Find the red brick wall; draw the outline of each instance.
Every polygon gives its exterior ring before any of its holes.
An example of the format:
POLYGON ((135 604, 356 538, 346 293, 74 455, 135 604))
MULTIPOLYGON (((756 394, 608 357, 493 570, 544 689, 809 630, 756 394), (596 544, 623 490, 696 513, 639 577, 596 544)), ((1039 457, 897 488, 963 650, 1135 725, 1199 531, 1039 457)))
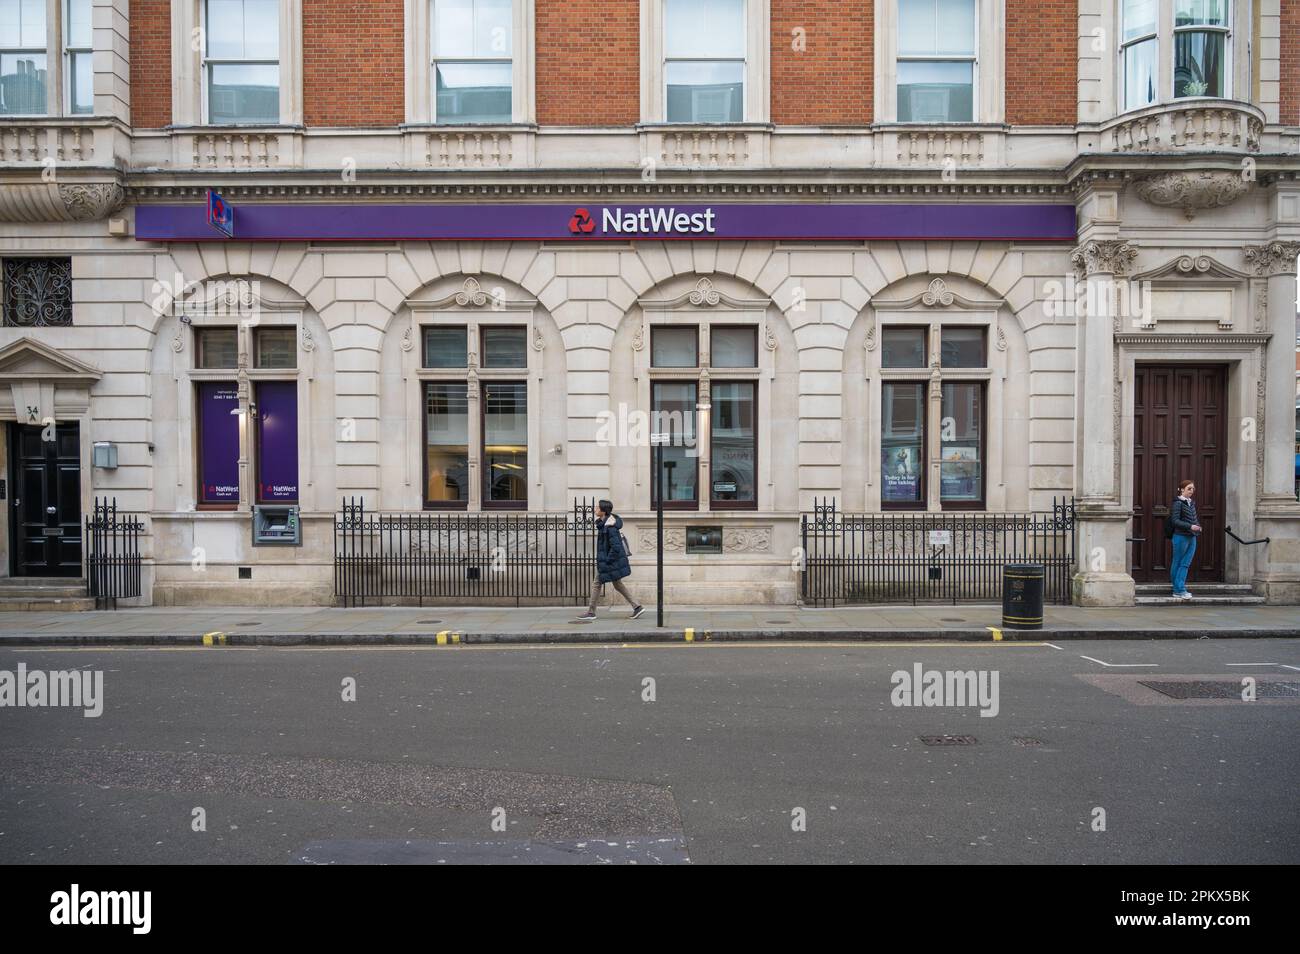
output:
POLYGON ((170 0, 131 0, 129 28, 131 96, 131 114, 133 126, 143 128, 162 128, 172 122, 171 79, 171 23, 170 0))
POLYGON ((773 123, 793 125, 846 125, 871 123, 873 115, 873 0, 771 0, 771 115, 773 123), (794 48, 797 36, 803 50, 794 48), (797 27, 802 29, 802 35, 794 34, 797 27))
POLYGON ((304 121, 307 126, 382 126, 402 123, 405 117, 404 11, 403 0, 305 0, 303 7, 303 93, 304 121))
POLYGON ((536 108, 539 125, 627 126, 640 120, 640 0, 535 0, 536 70, 536 108))
POLYGON ((1280 121, 1285 124, 1300 125, 1300 0, 1281 0, 1280 121))
POLYGON ((1077 101, 1078 13, 1076 0, 1006 0, 1006 40, 1005 51, 1006 73, 1006 122, 1010 124, 1074 124, 1078 116, 1077 101))

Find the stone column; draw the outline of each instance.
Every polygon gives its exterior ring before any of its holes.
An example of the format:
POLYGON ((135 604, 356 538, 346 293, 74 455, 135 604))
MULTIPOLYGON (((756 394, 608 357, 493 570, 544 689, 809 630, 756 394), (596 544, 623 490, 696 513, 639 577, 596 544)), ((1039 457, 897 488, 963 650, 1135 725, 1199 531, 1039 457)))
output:
POLYGON ((1256 475, 1256 511, 1252 538, 1269 538, 1269 544, 1256 546, 1254 589, 1272 603, 1300 604, 1300 503, 1296 500, 1294 486, 1295 363, 1297 276, 1297 258, 1300 254, 1300 241, 1277 241, 1261 246, 1246 246, 1245 259, 1265 282, 1264 316, 1270 337, 1258 385, 1264 419, 1256 422, 1258 439, 1263 441, 1263 462, 1256 475))
POLYGON ((1074 603, 1087 606, 1132 605, 1136 587, 1127 570, 1127 529, 1131 511, 1122 508, 1115 457, 1116 443, 1121 439, 1119 420, 1121 410, 1114 351, 1117 314, 1114 279, 1126 276, 1137 254, 1135 247, 1119 239, 1089 240, 1074 250, 1071 257, 1077 280, 1085 283, 1087 309, 1076 315, 1076 470, 1077 566, 1072 588, 1074 603))

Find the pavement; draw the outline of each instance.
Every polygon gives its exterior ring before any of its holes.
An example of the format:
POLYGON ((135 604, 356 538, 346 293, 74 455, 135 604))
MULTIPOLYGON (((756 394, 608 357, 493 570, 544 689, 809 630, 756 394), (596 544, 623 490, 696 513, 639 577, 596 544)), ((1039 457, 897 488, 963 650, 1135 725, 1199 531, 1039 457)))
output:
POLYGON ((1042 631, 1017 631, 1001 628, 1001 605, 886 605, 812 609, 795 606, 695 606, 666 609, 663 628, 658 628, 653 606, 638 620, 629 620, 626 607, 602 608, 596 623, 579 622, 580 607, 456 607, 290 608, 246 607, 120 609, 116 611, 0 613, 0 644, 49 645, 95 644, 150 645, 212 643, 230 645, 341 645, 457 643, 582 643, 687 641, 932 640, 978 641, 1047 638, 1054 640, 1109 638, 1141 639, 1300 638, 1300 608, 1292 606, 1191 604, 1118 608, 1047 606, 1042 631))
MULTIPOLYGON (((1294 757, 1300 714, 1300 643, 1290 639, 1108 640, 1070 642, 721 642, 626 645, 224 646, 0 646, 0 671, 100 673, 102 712, 89 718, 77 706, 0 707, 0 864, 602 863, 1293 864, 1300 862, 1300 759, 1294 757), (925 671, 984 673, 996 703, 895 696, 896 680, 919 666, 925 671)), ((1017 912, 1024 880, 1013 874, 983 892, 1017 912)), ((1176 887, 1242 887, 1243 875, 1225 877, 1170 874, 1176 887)), ((1127 888, 1152 887, 1134 874, 1127 888)))

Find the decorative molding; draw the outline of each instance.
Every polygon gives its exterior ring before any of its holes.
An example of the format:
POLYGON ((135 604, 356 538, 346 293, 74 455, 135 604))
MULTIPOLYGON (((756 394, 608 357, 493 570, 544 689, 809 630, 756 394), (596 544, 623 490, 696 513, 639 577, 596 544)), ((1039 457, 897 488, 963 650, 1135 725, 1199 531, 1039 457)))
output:
POLYGON ((1247 245, 1244 249, 1245 260, 1253 269, 1256 276, 1265 277, 1280 275, 1295 275, 1297 271, 1297 259, 1300 255, 1300 241, 1275 241, 1261 246, 1247 245))
POLYGON ((489 295, 483 291, 478 280, 472 277, 467 277, 464 282, 462 290, 456 293, 454 297, 456 304, 465 307, 469 306, 480 307, 486 306, 489 301, 489 295))
POLYGON ((951 306, 955 299, 954 293, 948 290, 945 281, 941 278, 935 278, 930 283, 926 291, 921 298, 922 303, 928 307, 945 306, 951 306))
POLYGON ((646 322, 643 320, 638 323, 635 331, 632 343, 633 350, 639 352, 644 349, 645 341, 646 322))
POLYGON ((533 338, 531 343, 534 350, 538 352, 543 351, 546 345, 545 339, 540 329, 534 326, 533 331, 533 338))
POLYGON ((19 257, 4 259, 3 264, 3 326, 8 327, 33 328, 38 327, 63 327, 72 325, 72 292, 71 259, 59 257, 19 257))
POLYGON ((715 289, 712 281, 706 277, 701 277, 687 297, 691 304, 700 307, 712 307, 718 305, 721 300, 721 293, 715 289))
POLYGON ((1261 347, 1267 344, 1271 336, 1267 334, 1234 333, 1230 334, 1198 333, 1123 333, 1115 336, 1116 343, 1126 345, 1141 345, 1148 348, 1157 347, 1171 348, 1187 346, 1212 348, 1225 345, 1245 345, 1261 347))
POLYGON ((301 327, 301 347, 304 352, 311 353, 316 349, 316 344, 309 328, 301 327))
POLYGON ((1240 281, 1249 278, 1248 274, 1229 267, 1210 256, 1202 253, 1194 255, 1183 255, 1170 261, 1166 264, 1133 276, 1134 280, 1146 281, 1170 278, 1181 280, 1189 277, 1194 278, 1222 279, 1240 281))
POLYGON ((775 335, 772 330, 771 326, 765 321, 763 327, 764 347, 770 351, 775 351, 778 347, 778 343, 775 335))
POLYGON ((873 310, 868 316, 868 324, 864 342, 864 347, 866 351, 871 352, 875 350, 877 342, 877 321, 873 310))
POLYGON ((1093 240, 1075 248, 1071 254, 1070 260, 1075 269, 1077 278, 1084 279, 1095 274, 1108 274, 1120 276, 1126 276, 1137 256, 1137 248, 1124 240, 1093 240))
POLYGON ((410 352, 414 347, 414 341, 413 328, 408 326, 403 332, 400 344, 401 350, 405 352, 410 352))
POLYGON ((1258 282, 1256 298, 1254 330, 1259 333, 1266 333, 1268 326, 1268 291, 1266 282, 1258 282))
POLYGON ((179 354, 184 351, 186 334, 184 334, 183 325, 171 342, 171 347, 174 352, 179 354))
MULTIPOLYGON (((722 532, 723 552, 728 554, 771 553, 774 527, 768 526, 737 526, 725 525, 722 532)), ((664 552, 684 553, 686 531, 684 527, 664 527, 664 552)), ((636 530, 636 552, 654 552, 657 545, 657 536, 655 527, 642 527, 636 530)), ((699 520, 704 521, 712 519, 711 515, 700 514, 699 520)))
POLYGON ((1260 369, 1257 385, 1257 395, 1255 419, 1256 430, 1255 465, 1255 481, 1256 503, 1264 497, 1265 456, 1265 426, 1268 362, 1263 354, 1258 364, 1260 369))
POLYGON ((995 321, 994 329, 995 327, 996 336, 995 347, 1000 352, 1006 352, 1008 345, 1005 334, 1002 329, 999 321, 995 321))
POLYGON ((1193 218, 1197 210, 1225 207, 1236 201, 1248 192, 1252 183, 1238 171, 1224 170, 1208 170, 1197 172, 1166 172, 1142 178, 1135 182, 1134 187, 1139 197, 1151 205, 1181 208, 1188 219, 1193 218))
POLYGON ((103 219, 123 205, 125 197, 122 185, 115 183, 97 183, 93 184, 62 184, 58 186, 59 195, 70 218, 75 221, 85 221, 103 219))

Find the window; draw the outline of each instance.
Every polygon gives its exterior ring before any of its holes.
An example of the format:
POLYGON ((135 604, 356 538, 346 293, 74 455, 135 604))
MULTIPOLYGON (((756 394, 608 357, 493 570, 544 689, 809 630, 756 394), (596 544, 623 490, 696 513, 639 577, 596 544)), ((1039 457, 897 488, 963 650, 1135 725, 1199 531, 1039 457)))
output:
POLYGON ((468 468, 469 430, 468 411, 468 385, 464 382, 429 382, 425 384, 426 438, 425 474, 426 484, 426 502, 435 507, 466 507, 469 499, 468 468))
POLYGON ((28 327, 67 326, 72 324, 71 258, 8 258, 3 262, 3 324, 7 327, 28 327))
POLYGON ((196 329, 196 369, 234 369, 238 367, 238 344, 237 329, 233 327, 196 329))
POLYGON ((925 421, 924 384, 916 382, 883 382, 882 388, 881 472, 882 476, 882 507, 923 507, 925 500, 925 421))
POLYGON ((463 369, 468 367, 467 328, 463 326, 435 326, 424 328, 424 367, 434 369, 463 369))
POLYGON ((712 326, 711 333, 711 366, 717 368, 754 368, 758 366, 757 326, 723 326, 712 326))
POLYGON ((263 369, 296 369, 296 356, 297 330, 293 327, 256 328, 254 336, 255 342, 255 367, 263 369))
POLYGON ((653 463, 655 453, 661 453, 664 509, 698 509, 698 451, 696 438, 697 386, 696 382, 656 381, 651 383, 652 422, 651 429, 657 433, 669 433, 672 440, 660 449, 652 447, 652 506, 658 505, 660 476, 653 463))
POLYGON ((1124 81, 1123 109, 1135 109, 1156 101, 1158 84, 1158 0, 1122 0, 1121 23, 1121 58, 1124 81))
POLYGON ((240 421, 238 387, 234 381, 221 382, 201 382, 196 385, 198 408, 196 417, 198 456, 198 502, 200 506, 218 509, 234 509, 239 502, 240 421))
POLYGON ((279 0, 205 0, 203 68, 206 86, 207 122, 213 124, 271 124, 280 122, 280 69, 279 0))
POLYGON ((897 119, 901 122, 936 123, 971 122, 975 119, 976 0, 899 0, 897 83, 897 119))
POLYGON ((755 430, 756 386, 753 381, 743 382, 717 382, 712 386, 710 439, 711 506, 718 509, 756 506, 757 454, 755 430))
POLYGON ((257 500, 261 503, 297 503, 299 498, 298 479, 298 426, 297 381, 261 381, 256 384, 255 394, 256 414, 257 500))
POLYGON ((497 326, 483 326, 481 330, 482 367, 490 369, 501 368, 527 368, 527 330, 523 327, 497 326))
POLYGON ((72 115, 88 115, 93 113, 93 55, 91 14, 92 0, 67 0, 64 30, 65 85, 67 90, 67 112, 72 115))
POLYGON ((665 119, 671 123, 709 123, 740 122, 744 120, 746 55, 745 0, 664 0, 664 47, 665 119))
POLYGON ((943 504, 983 504, 983 486, 984 382, 943 382, 942 387, 942 422, 940 456, 940 494, 943 504))
POLYGON ((452 124, 479 123, 510 123, 513 115, 513 0, 431 0, 432 56, 431 70, 434 84, 434 122, 452 124))
POLYGON ((694 368, 698 366, 698 329, 693 326, 676 327, 672 326, 661 326, 651 328, 651 366, 659 368, 694 368))
POLYGON ((984 347, 984 329, 978 327, 944 326, 941 331, 940 346, 941 368, 981 368, 985 366, 984 347))
POLYGON ((1119 0, 1121 93, 1119 99, 1124 110, 1140 108, 1168 98, 1208 97, 1225 98, 1230 96, 1230 52, 1232 7, 1229 0, 1119 0), (1171 23, 1172 37, 1168 32, 1171 23))
POLYGON ((1227 95, 1225 65, 1227 56, 1229 0, 1174 0, 1174 98, 1199 96, 1222 97, 1227 95))
POLYGON ((0 115, 42 115, 47 113, 47 13, 45 0, 0 0, 0 115))
POLYGON ((927 328, 890 327, 883 330, 882 337, 882 368, 924 368, 927 364, 927 328))
POLYGON ((482 386, 483 421, 483 469, 484 479, 483 504, 485 508, 502 507, 526 508, 527 504, 527 384, 523 382, 484 382, 482 386))

